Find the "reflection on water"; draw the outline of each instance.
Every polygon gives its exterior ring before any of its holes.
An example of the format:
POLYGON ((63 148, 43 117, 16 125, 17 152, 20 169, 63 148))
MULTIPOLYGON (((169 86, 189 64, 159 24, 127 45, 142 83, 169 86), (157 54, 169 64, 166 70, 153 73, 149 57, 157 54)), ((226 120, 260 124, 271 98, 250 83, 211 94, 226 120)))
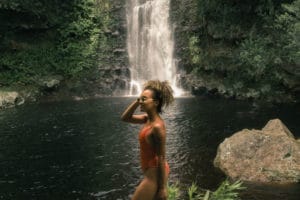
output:
MULTIPOLYGON (((26 105, 0 112, 0 168, 1 172, 0 181, 0 199, 104 199, 108 200, 125 199, 131 194, 141 178, 141 171, 139 165, 139 153, 137 137, 140 126, 120 122, 119 118, 122 111, 132 100, 131 98, 104 98, 100 99, 75 102, 43 103, 35 105, 26 105)), ((262 106, 249 103, 218 100, 210 100, 194 98, 181 98, 176 100, 175 104, 163 114, 167 124, 168 135, 167 142, 167 158, 171 168, 170 183, 179 182, 184 189, 196 181, 202 188, 215 189, 225 177, 213 167, 213 161, 218 144, 233 133, 243 128, 262 128, 270 118, 279 118, 288 126, 292 133, 299 137, 296 133, 300 134, 299 114, 299 105, 293 106, 262 106)), ((284 186, 263 186, 255 184, 249 185, 249 189, 242 193, 242 199, 246 200, 255 199, 272 200, 287 199, 292 200, 298 198, 300 191, 300 185, 284 186)))

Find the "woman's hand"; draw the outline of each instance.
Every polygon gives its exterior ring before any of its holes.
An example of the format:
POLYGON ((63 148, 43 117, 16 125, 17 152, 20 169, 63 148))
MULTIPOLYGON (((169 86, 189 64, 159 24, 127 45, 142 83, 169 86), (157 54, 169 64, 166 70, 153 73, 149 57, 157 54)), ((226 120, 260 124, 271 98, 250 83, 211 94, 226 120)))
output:
POLYGON ((158 200, 167 200, 168 192, 167 194, 167 189, 166 188, 162 188, 158 190, 157 197, 158 200))
POLYGON ((138 99, 134 101, 126 108, 126 109, 121 116, 121 120, 125 122, 136 123, 141 124, 146 122, 147 120, 147 116, 145 114, 139 115, 134 115, 135 110, 137 109, 140 104, 139 101, 139 99, 138 99))

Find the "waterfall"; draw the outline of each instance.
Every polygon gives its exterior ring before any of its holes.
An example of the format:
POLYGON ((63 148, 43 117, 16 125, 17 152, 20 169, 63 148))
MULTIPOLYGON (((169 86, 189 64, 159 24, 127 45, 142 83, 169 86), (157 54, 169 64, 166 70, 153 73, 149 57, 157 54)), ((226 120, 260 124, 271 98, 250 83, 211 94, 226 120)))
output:
POLYGON ((171 84, 176 96, 180 95, 181 91, 177 86, 176 81, 177 83, 176 64, 173 54, 174 48, 174 42, 172 32, 169 23, 169 14, 170 0, 127 0, 127 23, 128 27, 127 40, 127 44, 131 75, 131 79, 129 95, 135 95, 139 94, 142 87, 140 86, 146 81, 152 79, 157 79, 163 81, 167 80, 171 84))

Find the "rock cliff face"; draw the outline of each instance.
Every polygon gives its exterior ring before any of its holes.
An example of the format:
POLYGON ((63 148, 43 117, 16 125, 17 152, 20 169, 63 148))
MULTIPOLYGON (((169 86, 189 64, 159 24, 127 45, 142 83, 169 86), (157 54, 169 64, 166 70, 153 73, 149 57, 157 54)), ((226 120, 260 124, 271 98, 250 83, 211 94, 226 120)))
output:
POLYGON ((126 8, 126 1, 122 0, 116 0, 110 2, 111 6, 110 13, 111 20, 113 21, 104 34, 100 40, 104 40, 107 41, 106 46, 100 43, 98 49, 98 66, 96 70, 86 76, 84 81, 79 80, 77 86, 83 94, 85 90, 89 95, 124 95, 126 89, 128 85, 130 74, 128 60, 126 40, 127 35, 126 8))
POLYGON ((279 119, 275 119, 268 122, 266 126, 261 130, 251 130, 245 129, 236 133, 229 138, 226 139, 219 145, 217 155, 214 161, 214 165, 221 170, 228 176, 234 179, 239 179, 244 181, 261 182, 291 183, 300 181, 300 143, 295 139, 293 135, 283 123, 279 119))
POLYGON ((100 35, 97 53, 97 65, 94 69, 84 73, 79 77, 69 80, 63 80, 56 91, 51 91, 51 95, 46 96, 51 99, 70 98, 81 99, 102 96, 115 96, 124 95, 128 86, 130 76, 126 40, 127 35, 126 8, 126 1, 122 0, 114 0, 109 3, 110 8, 109 11, 110 22, 104 31, 100 35))
POLYGON ((99 47, 99 54, 108 55, 104 57, 99 57, 98 74, 99 79, 97 80, 95 85, 97 88, 96 94, 98 93, 106 95, 124 95, 124 91, 127 87, 129 82, 130 75, 126 42, 127 34, 126 8, 126 1, 122 0, 116 0, 111 2, 112 6, 110 15, 114 22, 110 28, 110 30, 106 30, 106 35, 107 39, 111 41, 109 47, 103 50, 100 44, 99 47))

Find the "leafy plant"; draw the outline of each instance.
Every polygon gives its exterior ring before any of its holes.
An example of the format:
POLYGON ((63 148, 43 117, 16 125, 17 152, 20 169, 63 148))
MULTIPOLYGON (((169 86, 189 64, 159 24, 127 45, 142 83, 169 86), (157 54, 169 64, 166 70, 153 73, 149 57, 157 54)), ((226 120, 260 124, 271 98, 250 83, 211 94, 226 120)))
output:
POLYGON ((191 63, 194 64, 200 64, 202 59, 201 58, 201 50, 200 46, 199 42, 200 43, 199 39, 195 36, 191 36, 193 37, 190 37, 189 43, 189 47, 191 58, 191 63))
POLYGON ((235 200, 239 199, 237 190, 238 191, 246 188, 242 186, 242 182, 241 181, 237 181, 231 184, 230 184, 228 180, 225 180, 218 188, 216 191, 214 191, 209 199, 210 200, 235 200))
POLYGON ((188 194, 189 200, 198 200, 200 197, 200 195, 196 193, 198 193, 198 188, 195 183, 191 183, 193 184, 188 188, 188 194))
MULTIPOLYGON (((241 190, 247 189, 246 188, 242 186, 242 182, 241 181, 237 181, 233 183, 231 183, 227 180, 226 180, 221 183, 221 184, 217 189, 216 191, 213 191, 201 189, 194 183, 187 189, 188 200, 237 200, 239 199, 238 192, 241 190)), ((168 186, 168 194, 169 200, 179 200, 180 196, 179 187, 177 182, 175 185, 168 186)))
POLYGON ((254 39, 247 39, 241 44, 239 57, 241 69, 240 70, 245 73, 246 73, 245 77, 250 81, 254 80, 258 80, 265 74, 268 69, 269 59, 270 61, 270 56, 267 50, 267 45, 264 39, 258 38, 254 39))
POLYGON ((173 185, 168 185, 168 200, 177 200, 179 196, 179 190, 178 183, 177 183, 173 185))

